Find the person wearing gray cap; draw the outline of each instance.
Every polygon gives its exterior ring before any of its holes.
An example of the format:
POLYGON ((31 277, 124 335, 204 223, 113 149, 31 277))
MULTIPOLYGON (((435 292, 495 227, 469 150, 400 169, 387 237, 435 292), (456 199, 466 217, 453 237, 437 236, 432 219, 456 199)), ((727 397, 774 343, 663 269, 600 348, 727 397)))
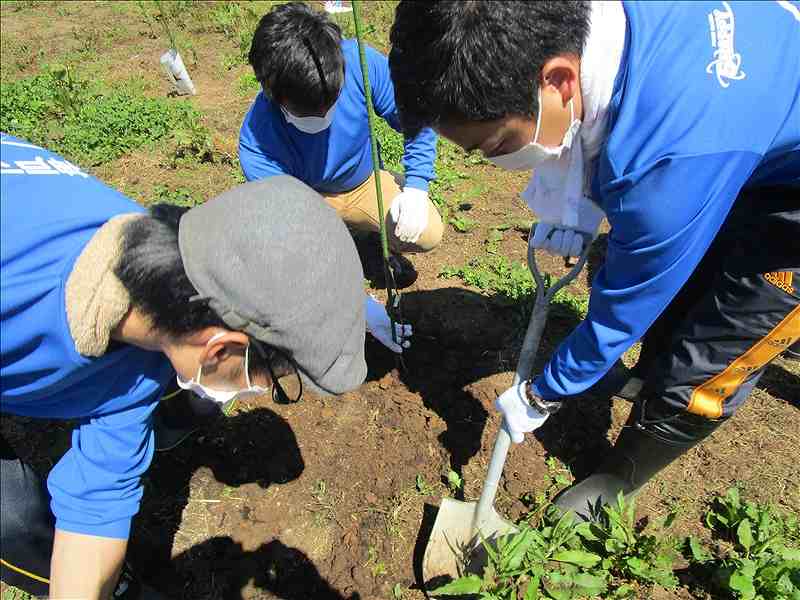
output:
POLYGON ((352 238, 340 218, 309 187, 288 175, 242 185, 191 209, 158 204, 146 210, 55 154, 16 138, 2 135, 2 231, 2 315, 0 408, 5 415, 78 420, 70 449, 52 469, 45 484, 0 436, 2 518, 0 522, 0 578, 33 594, 63 597, 135 599, 141 590, 124 559, 132 520, 138 511, 143 492, 141 480, 154 455, 153 414, 171 380, 212 403, 227 404, 239 396, 265 393, 273 383, 273 358, 278 354, 294 367, 305 385, 320 393, 339 394, 358 387, 366 377, 363 273, 352 238))

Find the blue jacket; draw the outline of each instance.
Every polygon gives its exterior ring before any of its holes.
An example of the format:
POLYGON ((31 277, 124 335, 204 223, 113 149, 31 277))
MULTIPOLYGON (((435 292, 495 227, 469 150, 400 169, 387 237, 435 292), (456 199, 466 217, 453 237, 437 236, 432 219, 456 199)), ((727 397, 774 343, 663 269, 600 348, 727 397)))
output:
MULTIPOLYGON (((245 178, 250 181, 281 174, 292 175, 321 193, 338 193, 352 190, 369 178, 373 171, 369 137, 368 118, 357 45, 354 40, 344 40, 341 45, 345 64, 344 84, 335 108, 331 127, 317 134, 307 134, 288 124, 279 107, 260 91, 245 118, 241 129, 239 141, 239 158, 245 178)), ((425 129, 414 138, 406 140, 403 161, 406 185, 427 191, 429 182, 435 177, 434 170, 437 137, 431 129, 425 129)), ((400 129, 387 58, 372 48, 366 47, 366 54, 375 113, 396 130, 400 129)))
POLYGON ((78 354, 68 327, 65 305, 65 284, 77 258, 94 233, 114 215, 144 212, 140 206, 52 153, 10 136, 0 136, 2 171, 0 178, 0 260, 0 313, 2 328, 0 339, 0 411, 32 417, 79 420, 70 449, 51 471, 47 480, 57 527, 66 531, 113 538, 126 538, 142 497, 141 475, 148 469, 154 450, 151 416, 165 385, 175 373, 165 355, 120 344, 96 359, 78 354))
POLYGON ((625 47, 611 102, 609 138, 599 157, 593 187, 594 197, 605 211, 611 226, 605 263, 593 282, 587 317, 559 347, 533 386, 546 399, 581 393, 601 378, 621 355, 643 335, 685 283, 712 242, 742 188, 773 184, 800 185, 800 5, 796 3, 759 2, 742 4, 717 0, 672 3, 648 2, 624 4, 628 24, 625 47))

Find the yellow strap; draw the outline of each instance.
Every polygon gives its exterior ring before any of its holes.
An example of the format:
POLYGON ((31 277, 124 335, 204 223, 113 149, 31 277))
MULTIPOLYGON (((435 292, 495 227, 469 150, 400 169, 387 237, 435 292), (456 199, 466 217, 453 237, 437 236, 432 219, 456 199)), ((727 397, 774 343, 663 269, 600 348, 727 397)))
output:
POLYGON ((44 583, 49 585, 49 579, 36 575, 25 570, 12 564, 1 558, 0 559, 0 564, 16 572, 35 580, 39 582, 44 583))
POLYGON ((800 305, 794 309, 763 338, 721 372, 694 389, 687 410, 692 413, 714 419, 721 418, 724 401, 736 391, 749 375, 761 368, 785 350, 800 338, 800 305))

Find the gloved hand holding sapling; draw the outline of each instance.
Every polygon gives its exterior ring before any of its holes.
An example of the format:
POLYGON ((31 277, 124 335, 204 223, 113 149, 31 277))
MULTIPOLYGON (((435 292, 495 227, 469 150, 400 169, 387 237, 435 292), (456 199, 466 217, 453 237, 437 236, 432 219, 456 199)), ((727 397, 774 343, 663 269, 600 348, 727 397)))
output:
POLYGON ((405 324, 395 323, 395 335, 397 342, 393 340, 391 328, 391 321, 384 305, 372 296, 367 294, 364 303, 366 322, 366 328, 375 338, 392 351, 396 353, 402 353, 404 348, 409 348, 412 343, 408 340, 413 334, 413 329, 411 324, 405 324))

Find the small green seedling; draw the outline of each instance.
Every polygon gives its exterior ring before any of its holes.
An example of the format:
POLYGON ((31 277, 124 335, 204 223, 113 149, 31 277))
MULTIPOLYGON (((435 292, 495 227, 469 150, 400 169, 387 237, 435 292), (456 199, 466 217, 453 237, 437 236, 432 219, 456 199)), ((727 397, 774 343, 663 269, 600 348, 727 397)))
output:
POLYGON ((416 489, 421 495, 426 496, 435 495, 435 489, 427 482, 422 474, 417 474, 415 480, 415 485, 416 489))
POLYGON ((451 469, 447 474, 447 482, 448 486, 453 493, 463 488, 463 478, 455 471, 451 469))
POLYGON ((467 233, 477 227, 479 223, 475 220, 468 217, 458 212, 455 216, 451 217, 449 222, 453 226, 455 230, 461 233, 467 233))

